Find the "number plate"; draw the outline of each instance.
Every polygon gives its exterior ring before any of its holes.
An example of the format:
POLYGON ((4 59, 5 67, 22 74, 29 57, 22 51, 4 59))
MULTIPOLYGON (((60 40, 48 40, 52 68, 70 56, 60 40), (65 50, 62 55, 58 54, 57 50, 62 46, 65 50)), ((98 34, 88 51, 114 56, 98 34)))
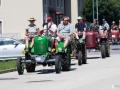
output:
POLYGON ((112 35, 112 37, 115 37, 115 35, 112 35))
POLYGON ((41 57, 36 57, 35 60, 40 62, 41 61, 41 57))

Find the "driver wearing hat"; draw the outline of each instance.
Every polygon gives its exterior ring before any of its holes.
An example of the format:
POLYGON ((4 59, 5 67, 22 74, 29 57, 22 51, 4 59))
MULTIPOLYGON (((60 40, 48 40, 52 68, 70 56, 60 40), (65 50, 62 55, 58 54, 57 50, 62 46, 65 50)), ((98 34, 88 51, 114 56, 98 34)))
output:
POLYGON ((77 19, 78 21, 79 22, 75 24, 76 37, 76 39, 79 39, 80 34, 82 34, 84 36, 82 37, 84 41, 85 39, 86 26, 82 19, 83 18, 79 16, 77 19))
POLYGON ((49 50, 51 51, 52 50, 54 46, 54 42, 56 35, 57 29, 57 25, 53 23, 52 18, 49 16, 47 16, 46 20, 47 18, 47 25, 44 25, 44 33, 42 34, 46 35, 47 33, 47 29, 48 31, 48 35, 50 36, 49 41, 49 47, 50 45, 49 50))
POLYGON ((25 34, 26 36, 26 51, 28 52, 29 51, 30 52, 32 47, 34 43, 33 39, 35 35, 36 36, 39 32, 39 29, 34 23, 36 20, 32 15, 28 21, 31 23, 25 28, 26 30, 25 34), (32 40, 32 42, 29 49, 28 48, 28 44, 29 40, 31 42, 32 40))

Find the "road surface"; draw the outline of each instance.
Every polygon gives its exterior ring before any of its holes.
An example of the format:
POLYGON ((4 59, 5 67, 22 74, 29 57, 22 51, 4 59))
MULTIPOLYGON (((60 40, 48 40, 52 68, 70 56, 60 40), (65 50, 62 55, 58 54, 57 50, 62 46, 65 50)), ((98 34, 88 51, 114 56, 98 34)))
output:
POLYGON ((77 60, 73 58, 72 60, 71 71, 67 72, 61 72, 61 74, 56 74, 54 70, 54 65, 53 68, 49 67, 45 67, 44 70, 42 66, 37 66, 36 71, 33 73, 27 73, 25 69, 25 71, 23 75, 18 75, 17 71, 15 72, 0 74, 0 90, 120 90, 120 45, 115 45, 117 46, 111 46, 111 57, 105 59, 101 59, 101 53, 97 51, 88 53, 88 60, 87 64, 80 66, 78 66, 77 60))

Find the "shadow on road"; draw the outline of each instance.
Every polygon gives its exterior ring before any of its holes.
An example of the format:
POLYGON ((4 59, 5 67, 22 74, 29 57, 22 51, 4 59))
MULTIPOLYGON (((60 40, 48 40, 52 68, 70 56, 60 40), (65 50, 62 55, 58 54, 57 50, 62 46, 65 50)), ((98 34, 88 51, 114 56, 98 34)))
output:
POLYGON ((87 59, 98 59, 102 57, 100 57, 87 57, 87 59))
POLYGON ((77 65, 77 63, 72 63, 71 66, 77 65))
POLYGON ((50 82, 54 80, 41 80, 39 81, 29 81, 25 83, 31 83, 42 82, 50 82))
POLYGON ((15 80, 19 78, 17 78, 0 78, 0 80, 15 80))
MULTIPOLYGON (((56 72, 55 71, 55 69, 45 69, 41 70, 34 71, 38 73, 36 74, 48 74, 56 72)), ((72 71, 76 70, 76 68, 71 68, 70 71, 72 71)), ((62 71, 61 69, 61 72, 70 72, 68 71, 62 71)))
POLYGON ((61 71, 63 72, 67 72, 74 71, 78 68, 71 68, 70 71, 61 71))
POLYGON ((78 68, 71 68, 70 71, 74 71, 78 68))
POLYGON ((36 74, 48 74, 56 72, 55 71, 55 69, 43 69, 41 70, 34 71, 39 73, 36 74))
POLYGON ((110 49, 113 50, 120 50, 120 48, 112 48, 114 49, 110 49))

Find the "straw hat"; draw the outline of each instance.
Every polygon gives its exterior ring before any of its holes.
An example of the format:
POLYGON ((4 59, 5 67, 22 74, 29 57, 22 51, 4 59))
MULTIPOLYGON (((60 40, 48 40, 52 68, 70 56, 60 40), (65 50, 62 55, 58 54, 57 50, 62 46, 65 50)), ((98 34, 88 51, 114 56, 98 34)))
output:
POLYGON ((36 21, 36 20, 32 15, 28 21, 36 21))

